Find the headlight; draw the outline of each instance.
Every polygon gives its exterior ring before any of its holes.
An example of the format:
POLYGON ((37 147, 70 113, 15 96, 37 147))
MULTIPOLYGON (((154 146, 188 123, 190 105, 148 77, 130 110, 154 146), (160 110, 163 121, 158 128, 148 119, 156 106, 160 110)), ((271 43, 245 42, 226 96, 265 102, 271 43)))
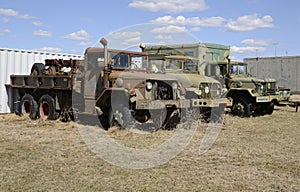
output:
POLYGON ((178 87, 177 83, 173 82, 175 83, 172 83, 172 86, 173 90, 177 90, 178 88, 178 87))
POLYGON ((267 83, 267 89, 271 89, 271 83, 267 83))
POLYGON ((199 95, 202 95, 202 90, 199 90, 199 95))
POLYGON ((207 95, 209 92, 209 87, 207 85, 204 90, 207 95))
POLYGON ((151 82, 147 82, 146 84, 146 88, 149 92, 152 88, 152 83, 151 82))
POLYGON ((117 87, 119 88, 123 87, 124 81, 123 83, 123 79, 119 78, 117 78, 115 82, 117 87))

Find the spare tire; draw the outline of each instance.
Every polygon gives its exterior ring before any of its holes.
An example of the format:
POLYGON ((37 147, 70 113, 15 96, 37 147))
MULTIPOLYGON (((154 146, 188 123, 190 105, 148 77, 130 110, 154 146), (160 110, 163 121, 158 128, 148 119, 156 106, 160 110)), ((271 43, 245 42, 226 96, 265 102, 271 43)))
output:
POLYGON ((34 63, 31 69, 31 74, 29 74, 33 76, 42 75, 44 73, 45 69, 45 65, 42 63, 34 63))
POLYGON ((22 98, 20 104, 20 114, 23 115, 28 115, 31 119, 35 119, 37 118, 38 106, 37 102, 34 99, 31 94, 25 94, 22 98))

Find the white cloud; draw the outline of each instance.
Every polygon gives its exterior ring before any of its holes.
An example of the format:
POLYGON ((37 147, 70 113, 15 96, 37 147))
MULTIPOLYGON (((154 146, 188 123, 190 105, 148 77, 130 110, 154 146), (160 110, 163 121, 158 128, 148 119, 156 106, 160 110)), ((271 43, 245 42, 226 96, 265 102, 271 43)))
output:
POLYGON ((170 26, 167 26, 155 28, 151 31, 152 33, 167 34, 182 33, 187 32, 187 29, 185 27, 181 27, 172 25, 168 25, 170 26))
POLYGON ((0 14, 6 16, 14 16, 14 17, 18 16, 18 12, 12 9, 6 9, 0 8, 0 14))
POLYGON ((0 15, 9 16, 18 18, 23 19, 33 19, 37 17, 33 16, 32 16, 28 14, 21 15, 20 16, 18 12, 12 9, 6 9, 0 8, 0 15))
POLYGON ((231 48, 230 46, 230 51, 233 53, 237 53, 241 54, 248 53, 263 52, 265 51, 265 48, 263 47, 258 47, 250 46, 244 47, 232 46, 231 48))
POLYGON ((137 31, 125 31, 121 32, 115 32, 109 33, 110 38, 117 39, 122 45, 131 46, 135 45, 140 43, 141 39, 142 33, 137 31))
POLYGON ((154 39, 163 40, 173 40, 173 37, 170 35, 158 35, 154 37, 156 38, 154 39))
POLYGON ((44 47, 37 50, 41 51, 50 52, 61 53, 62 51, 62 49, 61 48, 53 47, 44 47))
POLYGON ((35 31, 34 30, 33 35, 37 36, 50 37, 52 36, 52 33, 48 31, 38 30, 39 31, 35 31))
POLYGON ((122 39, 135 37, 143 35, 140 33, 142 32, 135 31, 131 32, 133 31, 127 31, 123 32, 116 32, 108 34, 113 38, 116 39, 122 39))
POLYGON ((78 45, 78 46, 89 47, 94 45, 96 43, 90 42, 80 42, 78 45))
POLYGON ((190 31, 194 32, 198 32, 202 30, 201 29, 200 27, 193 27, 195 28, 191 28, 190 31))
POLYGON ((8 29, 2 29, 4 30, 0 29, 0 35, 4 35, 4 34, 12 32, 8 29))
POLYGON ((32 15, 24 14, 26 15, 22 15, 18 16, 18 18, 23 19, 33 19, 37 18, 34 16, 30 16, 32 15))
POLYGON ((131 46, 139 44, 141 41, 141 36, 136 36, 138 37, 134 37, 126 39, 121 43, 124 45, 126 45, 131 46))
POLYGON ((129 5, 130 7, 151 11, 153 12, 162 11, 170 13, 176 13, 185 12, 196 11, 200 11, 204 10, 208 8, 205 2, 205 0, 182 0, 178 1, 168 0, 133 0, 129 5))
POLYGON ((9 22, 9 18, 5 17, 3 17, 2 20, 3 23, 8 23, 9 22))
POLYGON ((257 14, 253 14, 251 15, 247 15, 239 17, 237 20, 230 20, 225 26, 228 31, 235 31, 237 32, 250 31, 254 30, 258 28, 270 28, 274 27, 273 20, 271 16, 267 15, 260 18, 258 18, 257 14))
POLYGON ((241 43, 245 45, 256 46, 268 46, 271 42, 270 40, 256 39, 246 39, 241 42, 241 43))
POLYGON ((158 17, 157 19, 150 21, 153 23, 165 24, 174 25, 185 25, 203 27, 217 27, 222 26, 225 19, 221 17, 208 17, 202 18, 196 17, 186 18, 183 16, 178 16, 175 18, 171 16, 164 16, 162 17, 158 17))
POLYGON ((43 23, 40 21, 35 21, 31 23, 34 25, 37 26, 43 26, 43 23))
POLYGON ((73 40, 87 40, 91 39, 91 36, 84 30, 80 30, 80 31, 72 33, 69 34, 64 36, 63 38, 73 40))

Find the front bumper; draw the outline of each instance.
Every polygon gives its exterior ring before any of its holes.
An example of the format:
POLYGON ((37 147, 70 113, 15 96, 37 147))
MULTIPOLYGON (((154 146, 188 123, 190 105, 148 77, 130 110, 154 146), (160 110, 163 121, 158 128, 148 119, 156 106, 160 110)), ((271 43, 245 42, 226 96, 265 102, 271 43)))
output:
POLYGON ((194 107, 220 107, 222 105, 226 105, 227 99, 225 98, 218 98, 216 99, 191 99, 191 106, 194 107))
POLYGON ((190 106, 190 100, 185 99, 182 99, 178 100, 137 100, 136 103, 136 110, 152 110, 168 108, 172 107, 179 108, 189 108, 190 106))

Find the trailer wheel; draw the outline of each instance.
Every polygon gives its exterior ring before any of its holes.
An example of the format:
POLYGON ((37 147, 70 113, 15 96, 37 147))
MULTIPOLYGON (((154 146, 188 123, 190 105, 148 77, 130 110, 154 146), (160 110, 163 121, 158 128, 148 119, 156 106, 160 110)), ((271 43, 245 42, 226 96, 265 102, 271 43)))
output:
POLYGON ((37 102, 34 99, 30 94, 26 94, 22 97, 20 105, 21 107, 21 115, 30 115, 28 116, 32 119, 36 119, 37 118, 38 106, 37 102))
POLYGON ((31 69, 31 74, 29 75, 35 76, 43 74, 43 73, 45 69, 45 65, 42 63, 34 63, 31 69))
POLYGON ((45 119, 52 120, 56 120, 58 118, 58 114, 55 111, 55 102, 53 98, 51 96, 46 94, 41 97, 39 101, 39 117, 45 119))

